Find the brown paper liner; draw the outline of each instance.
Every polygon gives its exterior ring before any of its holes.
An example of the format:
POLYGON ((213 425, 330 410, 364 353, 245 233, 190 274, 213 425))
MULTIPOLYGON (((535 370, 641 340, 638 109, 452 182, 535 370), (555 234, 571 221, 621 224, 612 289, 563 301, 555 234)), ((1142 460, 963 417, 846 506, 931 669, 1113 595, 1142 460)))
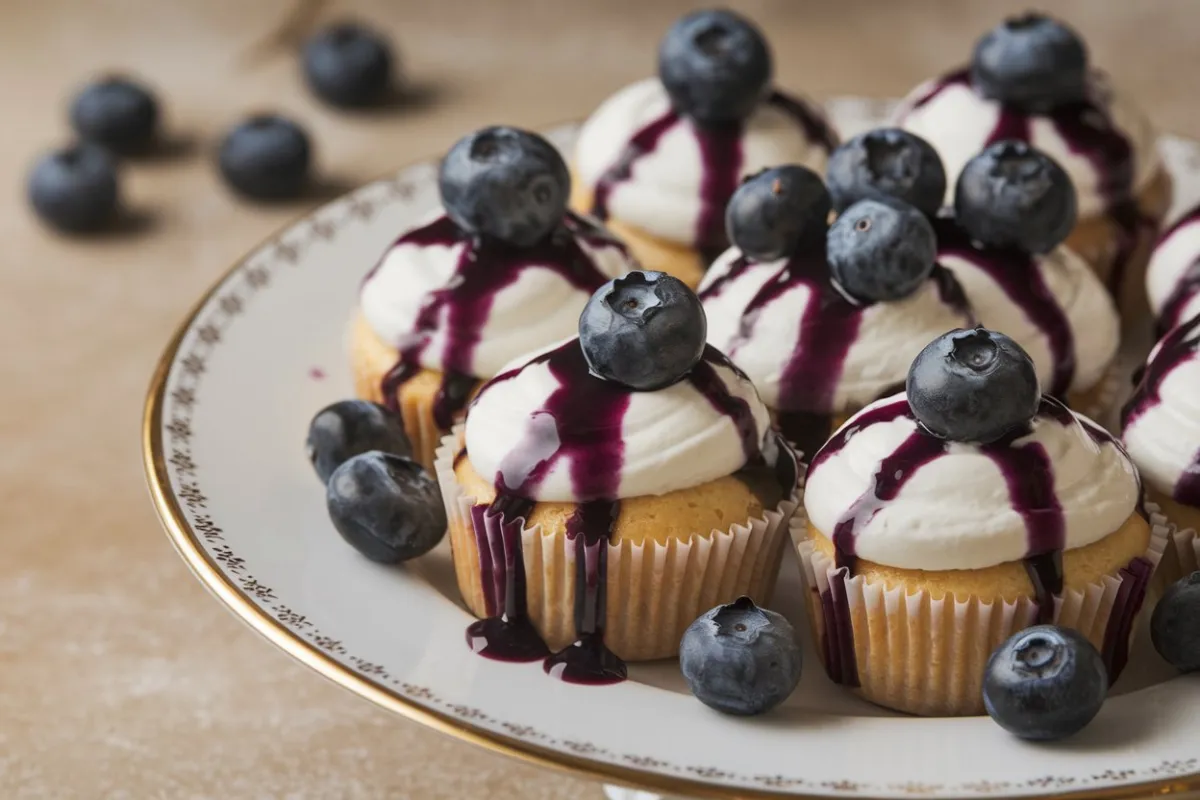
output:
POLYGON ((1147 487, 1145 503, 1147 510, 1161 518, 1169 528, 1171 545, 1160 569, 1162 589, 1175 581, 1200 569, 1200 536, 1196 533, 1200 522, 1200 509, 1185 506, 1152 488, 1147 487))
MULTIPOLYGON (((892 709, 927 716, 961 716, 983 714, 982 679, 990 654, 1013 633, 1036 623, 1038 605, 1029 597, 1010 602, 972 597, 935 599, 930 593, 869 583, 861 576, 849 577, 808 539, 803 508, 794 515, 790 526, 798 548, 805 578, 809 613, 819 655, 832 681, 848 686, 869 701, 892 709)), ((1148 551, 1119 572, 1081 590, 1067 590, 1057 599, 1054 624, 1079 630, 1099 649, 1114 681, 1127 660, 1129 642, 1157 566, 1168 544, 1169 533, 1164 519, 1151 520, 1151 541, 1148 551)))
MULTIPOLYGON (((799 488, 763 517, 722 530, 697 532, 687 539, 673 539, 667 543, 621 541, 607 545, 606 607, 604 641, 607 647, 627 662, 675 657, 684 631, 698 616, 717 605, 747 595, 766 604, 773 591, 788 534, 788 522, 799 504, 799 488)), ((466 606, 480 618, 504 612, 505 554, 511 564, 513 544, 519 536, 525 576, 527 609, 531 621, 552 651, 559 651, 576 641, 575 610, 577 543, 560 530, 542 530, 541 526, 515 528, 502 514, 490 514, 463 490, 454 471, 454 456, 459 452, 463 426, 459 425, 443 439, 434 465, 447 511, 456 578, 466 606)))

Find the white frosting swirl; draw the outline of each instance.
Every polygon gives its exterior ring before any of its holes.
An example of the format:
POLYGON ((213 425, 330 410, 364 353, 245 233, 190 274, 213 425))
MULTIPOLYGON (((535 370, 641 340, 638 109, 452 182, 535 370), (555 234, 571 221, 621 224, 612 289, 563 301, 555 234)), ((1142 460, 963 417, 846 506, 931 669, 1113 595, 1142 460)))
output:
MULTIPOLYGON (((936 89, 937 80, 918 86, 902 103, 897 116, 898 125, 929 141, 941 156, 947 176, 946 204, 951 205, 958 175, 969 160, 983 150, 1001 116, 1001 104, 978 93, 966 82, 952 83, 940 89, 924 103, 915 108, 915 102, 936 89)), ((1079 217, 1084 218, 1098 216, 1106 211, 1109 201, 1095 165, 1066 140, 1049 117, 1036 115, 1029 118, 1029 143, 1057 161, 1069 175, 1077 192, 1079 217)), ((1148 118, 1128 102, 1124 95, 1109 91, 1102 76, 1096 73, 1093 77, 1097 94, 1102 95, 1114 126, 1125 136, 1132 149, 1134 168, 1132 191, 1136 194, 1150 182, 1160 165, 1155 132, 1148 118)))
MULTIPOLYGON (((1118 350, 1120 335, 1120 319, 1110 295, 1092 269, 1075 252, 1060 246, 1047 254, 1031 257, 1046 288, 1062 311, 1070 330, 1075 362, 1070 390, 1083 391, 1094 386, 1104 377, 1118 350)), ((1050 338, 1022 306, 1011 297, 986 269, 980 267, 980 259, 988 258, 986 252, 974 252, 967 258, 957 249, 953 252, 940 252, 937 261, 956 275, 970 302, 979 323, 1009 336, 1024 348, 1034 361, 1041 386, 1048 392, 1052 386, 1057 364, 1050 338)))
MULTIPOLYGON (((482 378, 492 378, 508 361, 576 332, 579 315, 592 293, 568 281, 553 265, 532 263, 520 269, 515 279, 495 292, 475 345, 471 348, 469 374, 482 378)), ((449 244, 422 245, 403 241, 403 237, 385 253, 377 268, 367 277, 360 291, 360 308, 371 329, 384 341, 401 348, 414 336, 419 314, 432 294, 452 288, 459 279, 459 264, 468 243, 465 239, 449 244)), ((611 238, 604 238, 599 227, 586 235, 575 233, 575 240, 604 280, 622 276, 638 266, 621 243, 611 238)), ((428 344, 420 350, 419 361, 423 368, 446 371, 452 333, 446 307, 438 315, 436 329, 422 333, 429 337, 428 344)), ((440 212, 418 227, 440 217, 440 212)))
MULTIPOLYGON (((747 464, 741 435, 731 417, 718 411, 696 387, 684 380, 657 391, 631 391, 619 433, 623 445, 617 498, 662 494, 691 487, 732 474, 747 464)), ((520 369, 516 376, 486 385, 469 411, 466 427, 466 444, 472 465, 479 474, 490 479, 498 473, 509 455, 530 447, 531 438, 542 459, 557 451, 559 441, 555 421, 544 409, 548 397, 563 385, 548 365, 538 361, 535 354, 519 360, 504 370, 520 369)), ((760 440, 770 428, 770 416, 749 380, 735 370, 706 359, 728 393, 749 405, 760 440)), ((557 460, 536 486, 522 494, 532 500, 573 502, 580 500, 570 473, 570 455, 557 460)))
MULTIPOLYGON (((1153 312, 1159 319, 1166 311, 1167 303, 1175 300, 1176 291, 1193 266, 1200 262, 1200 206, 1190 212, 1158 242, 1151 256, 1147 270, 1146 283, 1147 292, 1153 312)), ((1168 326, 1181 324, 1200 315, 1200 284, 1185 289, 1191 296, 1172 310, 1172 320, 1163 320, 1168 326)))
MULTIPOLYGON (((759 291, 787 269, 787 260, 751 263, 711 295, 704 292, 726 277, 742 256, 738 248, 731 248, 716 260, 701 283, 700 292, 708 321, 708 340, 750 376, 768 407, 780 409, 783 374, 798 347, 828 348, 829 342, 806 339, 802 325, 812 303, 820 301, 809 282, 797 282, 756 313, 749 338, 742 338, 742 324, 746 308, 759 291)), ((929 342, 947 331, 973 324, 969 317, 943 300, 936 282, 931 279, 912 295, 900 301, 875 303, 864 308, 856 339, 850 346, 837 381, 831 408, 799 407, 785 410, 838 414, 857 410, 903 382, 914 358, 929 342)))
MULTIPOLYGON (((1150 400, 1129 420, 1122 433, 1126 448, 1146 481, 1157 490, 1172 497, 1183 475, 1200 467, 1200 356, 1200 352, 1193 352, 1190 356, 1169 370, 1157 385, 1157 399, 1150 400)), ((1152 352, 1148 363, 1152 364, 1162 350, 1161 341, 1152 352)), ((1195 339, 1200 334, 1200 325, 1183 340, 1195 339)))
MULTIPOLYGON (((1014 507, 1002 469, 976 445, 946 443, 946 453, 917 468, 893 500, 886 502, 858 531, 853 545, 857 557, 891 567, 925 570, 979 569, 1024 559, 1030 547, 1026 521, 1014 507)), ((1053 471, 1053 491, 1063 511, 1066 550, 1084 547, 1117 530, 1137 508, 1139 483, 1133 466, 1115 441, 1097 445, 1084 426, 1098 427, 1080 415, 1068 426, 1049 416, 1035 417, 1030 434, 1013 442, 1017 447, 1035 442, 1043 447, 1053 471)), ((844 447, 818 462, 808 473, 805 496, 808 519, 828 537, 862 494, 872 492, 879 465, 918 429, 915 420, 904 418, 868 425, 850 436, 844 447)), ((844 427, 855 426, 857 417, 849 420, 844 427)))
MULTIPOLYGON (((693 124, 682 116, 661 138, 654 150, 638 158, 628 179, 618 183, 607 200, 610 216, 661 238, 678 243, 694 244, 703 206, 704 157, 693 124)), ((667 114, 671 108, 669 97, 657 77, 629 85, 606 100, 583 125, 577 140, 574 165, 583 184, 593 189, 602 176, 619 162, 632 137, 649 124, 667 114)), ((823 173, 828 154, 824 143, 812 140, 794 118, 776 105, 764 101, 744 123, 740 139, 740 178, 778 164, 801 164, 823 173)), ((822 111, 806 103, 811 115, 823 121, 822 111)))

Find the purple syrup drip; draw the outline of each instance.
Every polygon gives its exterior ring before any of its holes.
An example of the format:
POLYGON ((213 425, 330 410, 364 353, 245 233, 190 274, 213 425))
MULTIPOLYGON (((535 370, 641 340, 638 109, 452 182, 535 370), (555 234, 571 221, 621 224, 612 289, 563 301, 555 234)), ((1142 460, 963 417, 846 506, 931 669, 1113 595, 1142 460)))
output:
POLYGON ((446 215, 400 237, 393 246, 408 244, 420 247, 465 245, 455 268, 455 277, 443 288, 428 294, 406 341, 400 347, 398 361, 382 379, 381 390, 385 405, 399 413, 398 389, 421 370, 420 360, 437 330, 445 330, 443 379, 433 403, 433 416, 440 429, 448 431, 464 408, 478 382, 473 369, 474 354, 496 297, 502 290, 516 282, 525 269, 540 268, 552 270, 572 286, 589 294, 608 280, 578 241, 606 247, 618 246, 608 233, 585 219, 569 212, 558 230, 538 244, 522 249, 502 242, 469 237, 446 215))
MULTIPOLYGON (((1195 359, 1200 351, 1200 335, 1193 335, 1200 326, 1200 317, 1196 317, 1173 329, 1160 343, 1158 351, 1145 367, 1138 385, 1132 397, 1121 411, 1122 430, 1126 430, 1145 413, 1162 402, 1161 385, 1175 369, 1195 359)), ((1200 452, 1197 452, 1184 470, 1172 490, 1172 498, 1185 505, 1200 506, 1200 452)))
POLYGON ((1158 331, 1160 335, 1165 335, 1171 329, 1185 322, 1184 315, 1185 309, 1200 292, 1200 256, 1189 265, 1189 267, 1179 277, 1163 305, 1158 322, 1158 331))
POLYGON ((1101 654, 1109 676, 1110 685, 1117 680, 1128 662, 1129 646, 1134 623, 1141 609, 1153 572, 1153 564, 1145 558, 1137 557, 1120 571, 1122 582, 1113 605, 1106 628, 1101 650, 1101 654))
POLYGON ((973 243, 967 234, 952 219, 940 218, 934 221, 940 255, 953 255, 964 259, 988 275, 1047 339, 1054 366, 1049 393, 1057 397, 1065 397, 1074 377, 1076 368, 1076 344, 1069 320, 1046 283, 1033 255, 1009 248, 994 248, 973 243))
MULTIPOLYGON (((739 185, 744 165, 742 141, 745 126, 742 122, 705 126, 687 120, 672 109, 652 120, 633 134, 613 165, 604 171, 594 187, 591 214, 602 220, 609 219, 612 194, 620 184, 630 179, 637 162, 657 149, 663 137, 678 124, 684 124, 695 138, 700 154, 700 210, 694 234, 694 241, 706 265, 710 264, 729 246, 724 221, 725 207, 739 185)), ((826 121, 801 101, 775 91, 765 102, 786 114, 803 130, 808 140, 819 144, 828 152, 836 147, 837 139, 826 121)))

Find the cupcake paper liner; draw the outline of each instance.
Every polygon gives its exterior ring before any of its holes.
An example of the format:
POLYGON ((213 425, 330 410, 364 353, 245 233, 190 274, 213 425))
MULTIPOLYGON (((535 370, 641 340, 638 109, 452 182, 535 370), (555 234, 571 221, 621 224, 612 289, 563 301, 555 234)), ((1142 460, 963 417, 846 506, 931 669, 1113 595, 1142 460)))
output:
POLYGON ((447 511, 456 577, 466 605, 479 618, 504 612, 506 575, 515 563, 518 541, 523 559, 528 615, 552 651, 564 648, 576 641, 575 598, 578 558, 606 558, 606 584, 604 638, 606 646, 626 661, 642 661, 676 656, 684 630, 699 616, 716 605, 747 595, 766 604, 773 591, 788 533, 788 522, 799 505, 799 486, 783 501, 761 518, 662 544, 654 541, 609 543, 602 554, 585 547, 581 536, 573 539, 563 532, 543 531, 541 526, 525 527, 522 519, 507 520, 502 513, 491 513, 465 492, 453 470, 464 426, 460 425, 443 438, 434 463, 447 511))
POLYGON ((405 391, 401 387, 398 391, 399 408, 405 430, 411 440, 414 456, 426 469, 434 469, 439 445, 445 433, 435 421, 434 408, 436 393, 405 391))
MULTIPOLYGON (((1029 597, 1010 602, 984 600, 978 597, 934 599, 926 590, 909 593, 905 587, 887 588, 858 576, 850 578, 808 539, 806 516, 801 508, 790 522, 805 576, 809 613, 820 657, 832 681, 851 687, 868 701, 901 711, 932 717, 983 714, 982 680, 989 655, 1013 633, 1036 623, 1037 604, 1029 597)), ((1151 518, 1151 543, 1145 556, 1134 560, 1116 576, 1107 576, 1083 590, 1068 590, 1056 600, 1054 623, 1081 631, 1101 651, 1114 681, 1124 666, 1138 614, 1151 588, 1152 577, 1168 545, 1170 532, 1164 517, 1151 518)))
POLYGON ((1168 529, 1171 546, 1166 553, 1159 573, 1158 588, 1165 590, 1166 586, 1182 577, 1190 574, 1200 568, 1200 540, 1193 520, 1181 518, 1179 514, 1172 512, 1172 501, 1159 495, 1155 489, 1147 488, 1144 505, 1149 514, 1162 520, 1168 529))

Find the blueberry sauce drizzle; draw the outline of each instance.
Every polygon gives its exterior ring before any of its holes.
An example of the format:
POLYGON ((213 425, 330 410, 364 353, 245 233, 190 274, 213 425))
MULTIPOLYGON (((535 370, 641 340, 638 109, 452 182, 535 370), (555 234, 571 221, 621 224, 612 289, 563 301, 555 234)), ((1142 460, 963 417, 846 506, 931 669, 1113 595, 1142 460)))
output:
MULTIPOLYGON (((856 565, 855 538, 879 511, 895 500, 905 485, 921 469, 949 452, 949 443, 928 433, 917 423, 916 430, 877 466, 871 488, 862 494, 838 520, 832 535, 837 573, 821 596, 825 628, 821 647, 831 679, 847 685, 857 685, 852 627, 846 602, 845 581, 852 577, 856 565)), ((1003 476, 1013 509, 1022 517, 1027 531, 1028 551, 1023 561, 1034 591, 1038 623, 1048 623, 1054 620, 1055 598, 1063 592, 1063 551, 1065 544, 1065 516, 1054 490, 1054 470, 1045 448, 1038 442, 1016 443, 1033 432, 1031 425, 1014 430, 996 442, 980 446, 980 451, 995 463, 1003 476)), ((1129 633, 1149 580, 1150 563, 1139 556, 1120 572, 1129 585, 1124 585, 1107 627, 1103 652, 1114 680, 1127 660, 1129 633)), ((898 397, 859 415, 832 438, 813 460, 812 470, 843 449, 856 434, 870 426, 905 419, 916 422, 905 397, 898 397)), ((1077 424, 1099 445, 1121 445, 1108 431, 1075 417, 1062 403, 1046 395, 1037 414, 1065 426, 1077 424)))
MULTIPOLYGON (((606 684, 626 679, 626 665, 604 645, 608 546, 622 507, 618 497, 624 454, 622 424, 633 395, 633 390, 591 375, 577 339, 533 358, 529 365, 545 365, 559 385, 530 417, 521 441, 502 461, 494 478, 497 494, 493 504, 472 509, 488 618, 472 623, 466 637, 474 652, 500 660, 541 661, 547 674, 571 683, 606 684), (566 524, 566 536, 575 548, 576 584, 573 608, 577 641, 559 653, 550 653, 527 618, 524 566, 521 554, 521 529, 537 504, 528 498, 561 460, 569 461, 569 474, 578 505, 566 524)), ((729 418, 740 435, 747 464, 765 464, 763 440, 748 402, 731 394, 714 368, 718 366, 738 371, 722 353, 707 346, 702 359, 684 379, 717 411, 729 418)), ((777 472, 788 494, 796 482, 795 466, 777 472)), ((500 374, 481 390, 515 378, 525 366, 500 374)), ((777 471, 786 457, 776 456, 777 471)))
MULTIPOLYGON (((1126 430, 1148 411, 1162 402, 1161 389, 1163 383, 1175 369, 1200 357, 1200 317, 1196 317, 1171 330, 1160 343, 1158 350, 1143 370, 1141 377, 1133 395, 1121 412, 1122 430, 1126 430)), ((1191 506, 1200 506, 1200 452, 1196 452, 1172 489, 1172 497, 1179 502, 1191 506)))
MULTIPOLYGON (((589 294, 609 280, 580 244, 580 240, 594 247, 622 247, 605 230, 569 211, 559 229, 540 243, 528 248, 518 248, 502 242, 469 236, 445 215, 400 237, 393 246, 446 247, 464 244, 453 275, 444 288, 428 293, 410 333, 400 345, 398 361, 383 377, 380 388, 386 406, 399 413, 398 389, 422 370, 421 359, 438 330, 444 333, 442 382, 433 403, 433 416, 440 429, 448 431, 463 410, 479 381, 473 369, 474 355, 497 294, 517 281, 524 270, 535 268, 550 269, 574 287, 589 294)), ((369 282, 379 265, 364 280, 369 282)))
MULTIPOLYGON (((1200 254, 1197 255, 1177 280, 1159 313, 1157 323, 1159 336, 1165 335, 1170 329, 1186 321, 1183 316, 1186 308, 1200 292, 1200 254)), ((1184 228, 1200 221, 1200 205, 1197 205, 1177 220, 1162 233, 1156 244, 1156 249, 1161 247, 1174 235, 1184 228)))
MULTIPOLYGON (((1057 107, 1048 113, 1031 115, 1009 105, 1000 105, 996 123, 983 146, 1010 139, 1032 142, 1031 121, 1047 118, 1072 152, 1089 161, 1098 176, 1098 189, 1105 200, 1108 217, 1118 230, 1117 250, 1107 284, 1112 296, 1119 296, 1128 263, 1141 240, 1153 234, 1157 222, 1142 213, 1134 193, 1135 154, 1129 138, 1115 125, 1107 108, 1107 101, 1095 86, 1088 98, 1057 107)), ((954 86, 971 86, 969 70, 963 69, 951 73, 936 81, 910 104, 909 111, 919 109, 947 88, 954 86)))
POLYGON ((933 221, 937 237, 939 256, 949 255, 961 258, 986 274, 1040 331, 1046 338, 1054 366, 1049 393, 1064 399, 1076 372, 1076 344, 1070 321, 1046 283, 1034 255, 1011 248, 996 248, 975 243, 952 219, 941 217, 933 221))
MULTIPOLYGON (((715 125, 699 125, 670 109, 634 133, 613 165, 604 171, 594 187, 591 214, 601 220, 609 219, 612 194, 619 185, 631 178, 637 162, 655 151, 666 134, 682 124, 695 138, 700 154, 701 179, 700 184, 701 207, 694 234, 694 242, 706 264, 710 264, 729 246, 724 223, 725 206, 739 184, 743 170, 742 138, 745 124, 738 122, 715 125)), ((765 102, 785 113, 803 130, 808 141, 820 144, 828 153, 836 147, 837 139, 827 122, 817 113, 799 100, 774 91, 765 102)))

